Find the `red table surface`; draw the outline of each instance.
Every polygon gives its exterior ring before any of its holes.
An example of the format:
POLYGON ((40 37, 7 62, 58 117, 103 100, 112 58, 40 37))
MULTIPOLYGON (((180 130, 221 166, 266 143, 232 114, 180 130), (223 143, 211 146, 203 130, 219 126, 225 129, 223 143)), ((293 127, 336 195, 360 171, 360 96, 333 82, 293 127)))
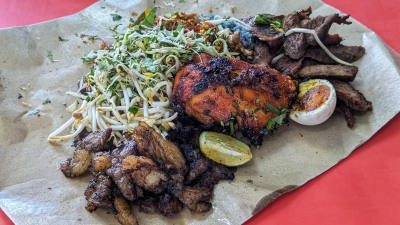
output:
MULTIPOLYGON (((400 153, 399 149, 400 139, 400 115, 397 115, 375 135, 347 158, 326 172, 295 190, 280 197, 245 223, 246 225, 265 224, 362 224, 400 224, 400 172, 398 168, 400 161, 400 153)), ((331 5, 348 14, 374 31, 390 46, 396 51, 400 53, 400 43, 398 39, 400 35, 400 0, 385 1, 381 0, 324 0, 324 2, 331 5)), ((0 0, 0 28, 28 25, 72 14, 83 9, 97 0, 71 0, 67 1, 55 0, 44 0, 40 1, 32 0, 0 0)), ((8 225, 13 224, 0 209, 0 224, 8 225)))

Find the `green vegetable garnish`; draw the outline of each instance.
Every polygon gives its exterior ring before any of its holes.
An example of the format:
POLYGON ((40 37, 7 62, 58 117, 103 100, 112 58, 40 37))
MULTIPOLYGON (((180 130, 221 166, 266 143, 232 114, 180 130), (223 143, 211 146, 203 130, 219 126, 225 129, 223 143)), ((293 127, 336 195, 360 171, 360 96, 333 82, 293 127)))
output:
POLYGON ((121 16, 117 14, 109 14, 112 16, 112 20, 114 21, 118 21, 122 19, 122 16, 121 16))
POLYGON ((157 8, 155 7, 150 10, 150 11, 144 19, 140 24, 140 25, 148 27, 153 27, 154 20, 156 15, 157 8))
POLYGON ((66 42, 70 40, 68 39, 64 39, 60 37, 58 37, 59 39, 59 41, 64 42, 66 42))
POLYGON ((259 25, 267 25, 272 27, 277 30, 278 30, 282 29, 284 22, 285 19, 280 20, 279 18, 271 18, 268 16, 264 14, 260 14, 256 15, 254 20, 253 21, 254 24, 259 25))
POLYGON ((43 105, 51 103, 51 100, 48 98, 46 98, 42 103, 43 105))

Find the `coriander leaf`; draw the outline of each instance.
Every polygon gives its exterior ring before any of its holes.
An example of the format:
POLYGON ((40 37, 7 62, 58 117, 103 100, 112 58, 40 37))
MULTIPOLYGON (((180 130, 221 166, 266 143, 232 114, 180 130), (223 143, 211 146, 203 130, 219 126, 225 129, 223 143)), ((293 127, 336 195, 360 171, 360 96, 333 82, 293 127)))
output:
POLYGON ((179 0, 179 3, 186 3, 186 1, 184 0, 179 0))
POLYGON ((68 39, 64 39, 60 37, 58 37, 59 39, 59 41, 64 42, 66 42, 70 40, 68 39))
POLYGON ((121 16, 117 14, 109 14, 112 16, 112 20, 114 21, 118 21, 122 19, 122 16, 121 16))
POLYGON ((283 115, 280 115, 276 117, 272 118, 272 119, 276 124, 281 125, 283 124, 283 120, 286 118, 286 114, 281 114, 283 115))
POLYGON ((51 100, 48 98, 46 98, 42 103, 43 105, 51 103, 51 100))
POLYGON ((157 8, 155 7, 150 10, 150 11, 144 19, 140 24, 140 25, 148 27, 153 27, 154 20, 156 15, 157 8))
POLYGON ((128 111, 133 114, 135 115, 139 109, 140 107, 137 105, 133 105, 129 107, 128 111))
POLYGON ((118 24, 116 25, 112 28, 109 29, 112 31, 116 31, 118 27, 119 26, 123 24, 118 24))
POLYGON ((129 19, 130 23, 134 23, 136 21, 132 18, 129 19))

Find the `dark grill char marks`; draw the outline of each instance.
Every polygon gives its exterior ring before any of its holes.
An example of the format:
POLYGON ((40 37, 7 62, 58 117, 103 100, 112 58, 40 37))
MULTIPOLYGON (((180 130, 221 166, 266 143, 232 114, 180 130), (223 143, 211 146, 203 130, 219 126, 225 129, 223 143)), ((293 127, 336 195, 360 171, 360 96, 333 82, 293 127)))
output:
POLYGON ((300 69, 297 73, 299 77, 304 78, 312 78, 337 79, 347 81, 352 81, 355 79, 357 72, 358 74, 358 69, 356 66, 336 65, 316 65, 312 66, 307 66, 300 69))
POLYGON ((261 145, 265 127, 268 119, 276 116, 273 112, 264 113, 264 110, 256 111, 254 109, 265 107, 268 102, 280 110, 284 106, 288 107, 291 103, 290 101, 296 94, 296 88, 294 83, 290 77, 281 75, 278 71, 265 67, 249 64, 245 62, 230 58, 222 57, 214 57, 203 53, 193 58, 193 64, 186 66, 179 71, 176 76, 172 97, 172 104, 174 109, 183 111, 190 116, 205 124, 218 124, 222 121, 226 124, 234 114, 238 125, 238 129, 242 131, 244 135, 251 136, 254 144, 261 145), (204 110, 209 110, 206 115, 204 110), (227 92, 227 86, 231 91, 227 92))
POLYGON ((354 88, 349 84, 345 82, 337 80, 329 80, 332 84, 336 91, 337 97, 341 100, 342 100, 345 105, 350 108, 357 111, 367 111, 372 110, 372 103, 367 100, 366 99, 363 94, 354 88))
MULTIPOLYGON (((335 46, 328 46, 328 48, 333 55, 346 62, 351 63, 356 61, 360 59, 365 53, 365 48, 361 46, 350 46, 339 45, 335 46)), ((325 64, 336 64, 336 62, 326 54, 324 50, 318 46, 310 46, 308 49, 307 47, 304 57, 308 57, 310 58, 318 61, 325 64)))
MULTIPOLYGON (((303 33, 293 33, 285 38, 284 44, 284 48, 285 54, 286 55, 293 59, 300 59, 304 54, 306 48, 307 48, 308 44, 306 39, 306 35, 303 33)), ((300 27, 301 20, 308 18, 312 11, 310 6, 309 8, 302 10, 296 11, 287 15, 285 22, 283 26, 283 30, 286 32, 291 29, 300 27)))
POLYGON ((126 158, 131 155, 137 155, 137 147, 130 134, 125 134, 125 137, 119 141, 117 148, 111 152, 112 161, 111 159, 112 164, 111 168, 107 169, 106 173, 111 177, 125 198, 131 201, 135 200, 137 197, 136 189, 134 183, 129 179, 128 175, 124 174, 122 170, 122 161, 126 158))
POLYGON ((91 133, 84 137, 82 135, 78 135, 78 139, 76 139, 76 146, 77 146, 75 150, 72 158, 69 158, 64 161, 60 163, 61 167, 61 171, 63 172, 66 177, 72 177, 79 176, 83 174, 88 171, 91 164, 92 158, 92 153, 98 152, 104 150, 108 150, 111 145, 110 141, 108 141, 112 131, 111 129, 107 129, 103 131, 91 133))

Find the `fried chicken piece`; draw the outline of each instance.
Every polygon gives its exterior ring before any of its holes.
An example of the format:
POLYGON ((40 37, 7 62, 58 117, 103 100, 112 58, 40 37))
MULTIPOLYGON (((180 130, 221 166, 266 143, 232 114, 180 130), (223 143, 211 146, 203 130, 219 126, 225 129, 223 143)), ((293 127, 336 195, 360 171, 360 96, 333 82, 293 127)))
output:
POLYGON ((112 131, 111 127, 101 132, 95 132, 89 134, 80 141, 78 141, 77 146, 75 150, 72 158, 69 158, 62 162, 61 163, 61 170, 66 177, 74 177, 79 176, 83 174, 88 170, 92 160, 92 153, 101 151, 110 147, 110 141, 107 141, 110 137, 112 131))
POLYGON ((137 148, 135 142, 130 134, 126 133, 124 138, 120 140, 116 149, 111 152, 111 158, 112 166, 106 170, 107 175, 111 177, 125 198, 131 201, 135 200, 137 197, 136 188, 134 184, 129 178, 127 174, 123 173, 122 168, 122 161, 126 158, 131 155, 137 154, 137 148))
POLYGON ((137 156, 131 155, 126 158, 122 163, 123 172, 129 176, 136 184, 138 186, 142 188, 155 194, 159 194, 165 190, 168 184, 170 178, 167 173, 162 170, 149 158, 142 156, 137 156))
POLYGON ((138 150, 140 155, 149 158, 158 164, 162 168, 164 168, 168 171, 170 171, 175 174, 185 174, 187 170, 185 158, 183 157, 182 153, 176 145, 170 141, 165 139, 158 133, 144 122, 140 122, 138 126, 135 128, 134 139, 138 146, 138 150))
POLYGON ((91 166, 91 170, 93 174, 94 175, 98 173, 102 173, 104 174, 108 168, 109 168, 112 166, 111 159, 109 152, 98 152, 93 154, 91 166))
POLYGON ((128 202, 125 198, 121 197, 116 197, 114 200, 114 206, 117 213, 115 216, 118 221, 123 225, 137 225, 138 223, 136 218, 132 213, 130 206, 128 202))
POLYGON ((90 180, 89 184, 87 188, 84 193, 86 197, 87 202, 87 206, 85 208, 90 212, 94 211, 97 207, 108 209, 112 209, 113 207, 112 202, 113 198, 112 189, 111 190, 112 185, 112 181, 110 177, 100 174, 98 174, 90 180))
POLYGON ((176 75, 172 95, 171 105, 176 111, 187 114, 206 124, 212 124, 229 123, 232 117, 236 119, 238 129, 242 131, 243 135, 251 140, 252 144, 261 145, 268 120, 278 116, 270 111, 256 109, 264 109, 268 103, 272 105, 279 110, 290 105, 296 97, 296 86, 292 79, 288 76, 282 75, 276 70, 261 66, 250 64, 236 59, 225 57, 214 57, 205 53, 202 53, 193 57, 193 63, 182 68, 176 75))

